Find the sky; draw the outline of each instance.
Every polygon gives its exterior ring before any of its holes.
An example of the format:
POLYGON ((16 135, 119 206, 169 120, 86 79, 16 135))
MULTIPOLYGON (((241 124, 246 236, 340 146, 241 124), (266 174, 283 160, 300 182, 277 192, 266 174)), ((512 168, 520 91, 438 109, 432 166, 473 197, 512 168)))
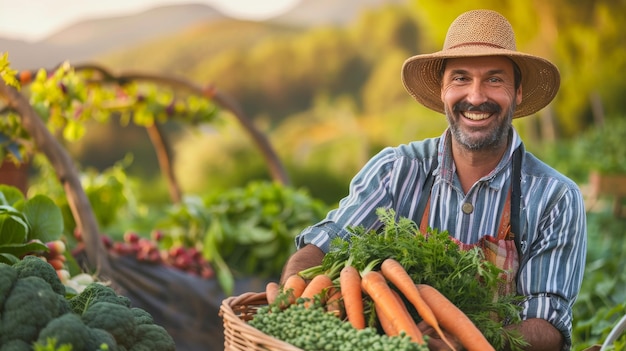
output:
POLYGON ((156 6, 190 3, 203 3, 212 6, 227 15, 244 19, 266 19, 293 8, 300 0, 0 0, 0 37, 11 39, 19 39, 29 41, 35 41, 43 38, 65 27, 81 20, 110 16, 121 16, 141 12, 156 6))

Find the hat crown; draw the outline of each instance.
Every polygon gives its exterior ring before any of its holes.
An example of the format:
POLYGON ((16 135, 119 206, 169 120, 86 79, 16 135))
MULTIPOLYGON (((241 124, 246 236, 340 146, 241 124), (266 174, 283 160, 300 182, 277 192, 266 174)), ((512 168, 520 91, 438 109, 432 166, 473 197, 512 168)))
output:
POLYGON ((488 46, 516 51, 516 43, 513 28, 506 18, 497 12, 489 10, 473 10, 465 13, 456 18, 450 26, 443 46, 444 50, 467 46, 488 46))

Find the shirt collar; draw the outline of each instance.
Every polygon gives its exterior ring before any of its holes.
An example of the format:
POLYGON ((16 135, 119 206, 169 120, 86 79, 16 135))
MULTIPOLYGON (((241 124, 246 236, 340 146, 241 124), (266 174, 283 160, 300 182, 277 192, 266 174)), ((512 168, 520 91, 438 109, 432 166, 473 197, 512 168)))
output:
MULTIPOLYGON (((515 150, 521 143, 521 139, 516 129, 512 126, 509 138, 509 142, 507 150, 494 170, 480 180, 489 182, 490 186, 494 188, 501 188, 504 184, 506 179, 504 170, 510 167, 513 154, 515 150)), ((438 176, 451 183, 455 182, 456 175, 456 170, 451 151, 451 133, 448 127, 442 134, 438 148, 438 156, 439 166, 433 173, 438 176)))

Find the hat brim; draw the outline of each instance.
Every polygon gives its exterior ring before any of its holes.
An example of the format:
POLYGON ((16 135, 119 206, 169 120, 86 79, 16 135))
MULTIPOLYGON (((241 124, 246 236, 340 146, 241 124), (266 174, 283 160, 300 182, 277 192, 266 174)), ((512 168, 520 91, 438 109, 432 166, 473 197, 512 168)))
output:
POLYGON ((408 58, 402 66, 402 81, 409 94, 426 107, 441 113, 445 113, 443 103, 441 99, 441 71, 444 60, 452 58, 489 56, 505 56, 511 59, 519 66, 522 77, 522 102, 517 106, 513 116, 515 118, 531 115, 548 105, 557 94, 560 84, 560 74, 557 67, 549 61, 540 57, 515 51, 477 45, 470 45, 444 50, 430 54, 418 55, 408 58))

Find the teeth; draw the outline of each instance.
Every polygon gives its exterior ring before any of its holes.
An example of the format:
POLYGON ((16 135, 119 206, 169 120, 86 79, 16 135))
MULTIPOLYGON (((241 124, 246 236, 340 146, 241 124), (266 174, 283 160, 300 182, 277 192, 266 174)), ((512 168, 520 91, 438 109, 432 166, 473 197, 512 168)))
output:
POLYGON ((474 112, 466 111, 465 113, 464 111, 464 116, 469 119, 474 120, 482 120, 487 118, 491 115, 490 113, 478 112, 474 112))

